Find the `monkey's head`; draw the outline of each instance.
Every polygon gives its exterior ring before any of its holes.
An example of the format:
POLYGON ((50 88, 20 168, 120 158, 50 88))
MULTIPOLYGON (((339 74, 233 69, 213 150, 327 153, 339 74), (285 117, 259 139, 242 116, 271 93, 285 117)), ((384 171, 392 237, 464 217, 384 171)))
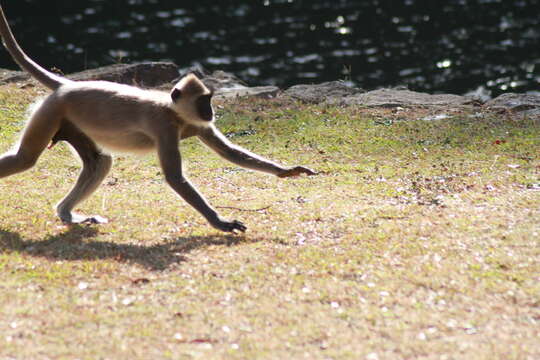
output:
POLYGON ((190 73, 182 78, 176 85, 171 92, 172 107, 183 120, 194 125, 201 125, 206 126, 213 122, 214 118, 214 114, 211 103, 213 92, 207 88, 197 76, 190 73))

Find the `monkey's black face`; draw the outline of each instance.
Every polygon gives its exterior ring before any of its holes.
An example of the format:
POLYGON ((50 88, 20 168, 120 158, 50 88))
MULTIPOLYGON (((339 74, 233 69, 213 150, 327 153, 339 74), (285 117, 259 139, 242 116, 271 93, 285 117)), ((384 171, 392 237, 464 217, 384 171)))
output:
POLYGON ((207 94, 209 95, 203 95, 198 98, 195 102, 195 105, 200 118, 206 121, 212 121, 213 117, 213 110, 211 104, 211 94, 207 94))

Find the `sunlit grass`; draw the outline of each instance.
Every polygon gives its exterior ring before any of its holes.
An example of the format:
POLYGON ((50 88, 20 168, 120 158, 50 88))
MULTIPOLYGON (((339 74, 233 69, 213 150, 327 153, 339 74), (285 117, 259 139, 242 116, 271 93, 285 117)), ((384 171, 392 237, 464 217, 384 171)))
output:
MULTIPOLYGON (((218 104, 218 127, 236 143, 279 162, 309 166, 321 172, 318 176, 284 180, 239 169, 202 146, 195 138, 180 144, 187 175, 223 215, 245 221, 249 232, 238 236, 221 234, 167 188, 155 157, 117 157, 112 172, 97 192, 78 210, 110 218, 109 225, 66 228, 55 218, 53 206, 72 186, 80 167, 65 144, 46 151, 32 171, 0 180, 0 358, 198 358, 202 359, 307 358, 366 359, 411 358, 523 359, 540 357, 540 222, 540 130, 538 122, 488 114, 480 117, 472 111, 454 111, 448 120, 424 121, 426 109, 407 110, 347 108, 305 105, 285 100, 246 100, 218 104)), ((12 147, 23 123, 25 109, 37 91, 5 87, 0 90, 2 152, 12 147)))

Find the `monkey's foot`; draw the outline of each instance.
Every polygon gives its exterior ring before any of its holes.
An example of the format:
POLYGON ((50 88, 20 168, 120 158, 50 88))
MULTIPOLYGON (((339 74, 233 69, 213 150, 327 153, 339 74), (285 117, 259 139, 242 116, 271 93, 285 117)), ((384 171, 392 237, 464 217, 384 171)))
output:
POLYGON ((301 166, 297 166, 289 168, 288 168, 276 176, 283 178, 288 177, 295 177, 301 175, 301 174, 305 174, 309 176, 313 175, 317 175, 318 174, 314 171, 308 168, 301 166))
POLYGON ((237 231, 243 232, 247 229, 245 225, 241 222, 237 220, 234 220, 230 222, 228 221, 220 220, 216 223, 211 224, 216 228, 222 231, 235 233, 237 231))
POLYGON ((66 224, 103 224, 108 223, 108 219, 105 218, 98 215, 86 216, 74 213, 72 213, 68 215, 70 216, 61 217, 62 222, 66 224))

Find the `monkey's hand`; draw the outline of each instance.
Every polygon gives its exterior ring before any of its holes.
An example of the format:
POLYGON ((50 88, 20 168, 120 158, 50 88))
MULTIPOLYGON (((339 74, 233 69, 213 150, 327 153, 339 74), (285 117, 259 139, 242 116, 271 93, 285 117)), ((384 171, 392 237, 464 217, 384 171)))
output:
POLYGON ((211 223, 212 226, 219 230, 226 232, 231 232, 235 233, 237 231, 243 232, 247 229, 245 225, 241 222, 237 220, 230 221, 226 221, 219 218, 217 220, 211 223))
POLYGON ((316 175, 317 173, 310 169, 302 166, 297 166, 289 168, 288 168, 279 174, 277 176, 281 178, 290 177, 295 177, 304 174, 311 176, 312 175, 316 175))

